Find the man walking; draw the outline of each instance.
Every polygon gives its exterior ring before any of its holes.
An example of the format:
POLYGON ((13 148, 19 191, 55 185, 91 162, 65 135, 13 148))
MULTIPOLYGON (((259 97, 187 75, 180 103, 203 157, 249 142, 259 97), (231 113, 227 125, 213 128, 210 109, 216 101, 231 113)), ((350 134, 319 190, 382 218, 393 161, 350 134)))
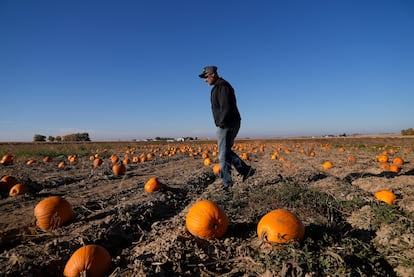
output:
POLYGON ((207 66, 199 76, 199 77, 204 79, 206 83, 213 87, 211 90, 211 106, 214 119, 217 128, 216 135, 217 133, 220 167, 220 175, 224 188, 230 188, 233 184, 231 173, 232 165, 242 177, 244 181, 255 173, 255 169, 245 163, 237 154, 232 151, 232 146, 240 128, 241 117, 237 106, 235 94, 233 87, 225 80, 218 75, 216 66, 207 66))

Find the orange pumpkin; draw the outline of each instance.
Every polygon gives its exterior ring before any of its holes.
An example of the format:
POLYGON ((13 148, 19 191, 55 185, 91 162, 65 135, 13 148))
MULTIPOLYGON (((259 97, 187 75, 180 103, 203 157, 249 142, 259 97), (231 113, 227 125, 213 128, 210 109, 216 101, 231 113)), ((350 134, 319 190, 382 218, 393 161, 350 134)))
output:
POLYGON ((0 161, 0 163, 6 165, 11 164, 13 163, 13 159, 14 159, 13 155, 9 155, 7 154, 5 155, 4 155, 0 161))
POLYGON ((384 163, 388 162, 389 158, 387 155, 380 155, 376 157, 378 162, 384 163))
POLYGON ((76 163, 78 160, 78 156, 76 155, 69 155, 68 157, 68 161, 71 163, 76 163))
POLYGON ((213 167, 213 173, 216 175, 220 175, 220 164, 215 164, 213 167))
POLYGON ((52 230, 64 225, 72 219, 74 215, 73 210, 71 205, 68 201, 63 198, 59 196, 52 196, 42 200, 35 206, 34 210, 34 214, 37 220, 36 225, 43 230, 52 230))
POLYGON ((404 160, 400 157, 396 157, 394 158, 392 163, 395 165, 402 165, 404 164, 404 160))
POLYGON ((29 159, 26 163, 27 165, 31 165, 35 163, 35 160, 31 159, 29 159))
POLYGON ((9 196, 10 196, 14 197, 12 196, 22 195, 28 192, 28 191, 27 187, 21 184, 17 184, 15 185, 10 189, 9 196))
POLYGON ((269 242, 283 243, 288 242, 294 240, 301 241, 304 237, 305 232, 305 228, 303 224, 295 214, 287 210, 283 209, 278 209, 270 212, 263 216, 259 222, 257 226, 258 237, 263 240, 269 242))
POLYGON ((354 164, 356 161, 356 157, 352 155, 350 157, 349 155, 347 159, 348 163, 354 164))
POLYGON ((66 164, 64 161, 61 161, 60 163, 59 161, 58 168, 63 168, 67 165, 66 164))
POLYGON ((119 161, 119 157, 116 155, 111 155, 110 159, 111 159, 112 164, 114 164, 118 162, 119 161))
POLYGON ((394 164, 393 164, 389 166, 389 171, 396 173, 399 173, 401 170, 401 168, 394 164))
POLYGON ((18 183, 17 179, 15 177, 7 175, 3 176, 0 181, 2 182, 1 183, 0 190, 2 191, 9 192, 12 187, 18 183))
POLYGON ((125 164, 130 164, 131 162, 131 158, 130 160, 129 156, 125 156, 123 162, 123 164, 127 165, 125 164))
POLYGON ((102 166, 103 160, 100 158, 95 158, 93 161, 93 166, 95 167, 99 167, 101 164, 102 166))
POLYGON ((186 226, 188 231, 193 235, 199 238, 208 240, 222 237, 227 230, 228 224, 228 219, 223 209, 210 200, 200 200, 190 207, 186 217, 186 226))
POLYGON ((44 163, 48 163, 52 161, 52 158, 49 156, 45 156, 47 157, 44 157, 43 161, 44 163))
POLYGON ((204 159, 204 164, 205 166, 209 166, 213 163, 212 162, 211 158, 208 158, 208 157, 204 159))
POLYGON ((388 170, 390 169, 390 165, 387 163, 381 163, 379 166, 381 169, 388 170))
POLYGON ((81 247, 75 251, 67 262, 65 266, 63 275, 67 277, 87 276, 92 277, 101 277, 106 275, 109 270, 111 266, 111 257, 108 251, 103 247, 99 245, 92 244, 90 245, 86 245, 81 247))
POLYGON ((146 183, 144 187, 144 190, 147 192, 153 192, 157 191, 161 189, 163 185, 160 183, 157 177, 151 177, 146 183))
POLYGON ((384 202, 390 205, 393 205, 397 197, 396 196, 394 193, 388 190, 381 190, 376 192, 375 191, 374 195, 376 199, 384 202))
POLYGON ((115 163, 112 167, 112 170, 114 174, 114 175, 118 176, 119 175, 124 175, 126 171, 126 167, 125 166, 123 163, 117 162, 119 163, 115 163))
POLYGON ((242 153, 240 156, 241 159, 244 160, 249 160, 250 158, 248 154, 249 153, 242 153))
POLYGON ((333 163, 331 161, 327 161, 322 164, 323 169, 329 169, 333 167, 333 163))

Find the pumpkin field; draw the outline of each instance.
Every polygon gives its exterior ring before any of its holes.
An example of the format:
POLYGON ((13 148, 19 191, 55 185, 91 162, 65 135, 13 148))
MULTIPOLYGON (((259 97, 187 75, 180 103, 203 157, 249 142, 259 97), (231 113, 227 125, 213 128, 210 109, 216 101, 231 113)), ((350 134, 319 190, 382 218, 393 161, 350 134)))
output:
POLYGON ((317 138, 255 139, 237 140, 233 150, 257 171, 244 182, 233 169, 234 186, 227 190, 223 189, 218 174, 217 146, 215 140, 175 142, 110 142, 0 143, 0 193, 0 276, 76 276, 86 269, 88 276, 264 276, 414 276, 414 137, 383 135, 317 138))

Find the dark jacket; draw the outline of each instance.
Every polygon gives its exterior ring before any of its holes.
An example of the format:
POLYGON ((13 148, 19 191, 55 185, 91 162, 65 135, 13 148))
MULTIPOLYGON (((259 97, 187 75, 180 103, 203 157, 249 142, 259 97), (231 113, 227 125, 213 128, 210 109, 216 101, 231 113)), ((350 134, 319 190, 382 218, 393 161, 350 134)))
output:
POLYGON ((238 122, 241 120, 240 114, 237 107, 236 99, 234 90, 230 84, 222 78, 218 78, 213 87, 211 91, 211 106, 214 119, 216 126, 222 128, 227 127, 233 123, 238 122))

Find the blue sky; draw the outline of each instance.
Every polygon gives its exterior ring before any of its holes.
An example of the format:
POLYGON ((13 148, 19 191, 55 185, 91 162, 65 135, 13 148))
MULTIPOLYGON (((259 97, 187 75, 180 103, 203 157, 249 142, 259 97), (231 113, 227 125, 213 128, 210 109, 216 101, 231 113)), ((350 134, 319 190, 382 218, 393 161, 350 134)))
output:
POLYGON ((54 0, 48 1, 0 0, 0 95, 1 102, 0 141, 32 141, 34 134, 53 136, 82 132, 88 132, 92 140, 123 140, 162 137, 215 137, 215 129, 210 108, 210 87, 197 76, 206 65, 217 65, 221 76, 230 82, 235 88, 242 121, 239 137, 264 137, 315 136, 327 134, 347 134, 396 133, 414 126, 414 0, 373 1, 347 0, 325 0, 202 1, 190 0, 164 1, 54 0))

